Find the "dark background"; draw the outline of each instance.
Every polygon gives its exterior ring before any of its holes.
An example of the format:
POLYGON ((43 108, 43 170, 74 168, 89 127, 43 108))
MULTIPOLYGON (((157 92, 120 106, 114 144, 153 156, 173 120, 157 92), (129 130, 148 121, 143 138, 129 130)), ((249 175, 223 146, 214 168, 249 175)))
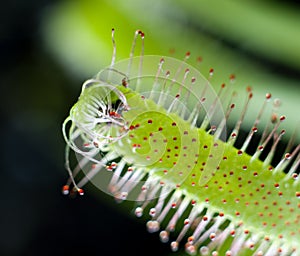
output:
MULTIPOLYGON (((61 133, 61 125, 70 107, 75 102, 80 90, 80 84, 85 80, 76 80, 67 75, 45 49, 41 37, 40 24, 42 15, 45 9, 56 1, 38 0, 31 0, 23 1, 11 0, 1 4, 0 29, 1 77, 0 75, 1 92, 0 96, 1 144, 0 245, 0 255, 134 255, 165 255, 169 254, 169 247, 161 244, 157 235, 148 234, 143 223, 135 220, 130 213, 124 214, 114 209, 120 205, 115 206, 105 202, 114 202, 111 198, 103 197, 101 202, 93 196, 88 194, 83 197, 72 199, 62 196, 60 190, 67 177, 64 167, 64 143, 61 133)), ((277 62, 276 69, 284 71, 286 67, 280 67, 277 62)), ((288 3, 297 6, 294 1, 288 3)))
MULTIPOLYGON (((2 144, 1 149, 0 240, 0 255, 4 256, 21 255, 141 255, 141 250, 147 249, 147 255, 166 255, 169 249, 160 244, 157 235, 152 236, 147 233, 144 223, 137 222, 130 213, 125 215, 114 209, 114 205, 109 206, 88 194, 80 198, 72 199, 61 195, 61 187, 67 179, 67 174, 64 168, 64 143, 61 132, 61 125, 67 114, 80 92, 80 86, 85 78, 80 81, 69 78, 45 50, 41 37, 40 25, 43 12, 56 1, 21 1, 13 0, 1 4, 0 29, 1 74, 0 79, 1 89, 0 112, 1 124, 0 128, 2 144), (73 91, 71 87, 79 89, 73 91)), ((114 202, 110 197, 104 201, 114 202)))

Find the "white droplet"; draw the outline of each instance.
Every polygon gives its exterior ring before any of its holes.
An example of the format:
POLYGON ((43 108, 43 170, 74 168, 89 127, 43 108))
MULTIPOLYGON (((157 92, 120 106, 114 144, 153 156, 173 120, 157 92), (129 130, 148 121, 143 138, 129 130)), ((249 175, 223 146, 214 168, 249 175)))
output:
POLYGON ((147 229, 149 233, 153 233, 159 231, 160 225, 158 221, 148 221, 146 225, 147 227, 147 229))
POLYGON ((160 238, 161 242, 166 243, 169 241, 169 233, 167 231, 163 230, 162 232, 161 230, 159 237, 160 235, 160 238))
POLYGON ((178 242, 177 241, 173 241, 170 246, 171 246, 171 250, 174 252, 176 252, 178 249, 178 242))
POLYGON ((128 193, 126 192, 122 192, 121 194, 121 198, 122 200, 126 200, 128 195, 128 193))
POLYGON ((190 245, 186 246, 186 252, 190 255, 196 255, 197 253, 196 249, 194 245, 190 245))
POLYGON ((206 246, 202 246, 200 249, 200 253, 205 256, 208 255, 209 251, 209 248, 206 246))
POLYGON ((143 214, 143 209, 141 207, 137 207, 135 210, 135 213, 136 217, 141 217, 143 214))
POLYGON ((227 252, 226 250, 225 256, 231 256, 232 254, 230 250, 228 250, 227 252))

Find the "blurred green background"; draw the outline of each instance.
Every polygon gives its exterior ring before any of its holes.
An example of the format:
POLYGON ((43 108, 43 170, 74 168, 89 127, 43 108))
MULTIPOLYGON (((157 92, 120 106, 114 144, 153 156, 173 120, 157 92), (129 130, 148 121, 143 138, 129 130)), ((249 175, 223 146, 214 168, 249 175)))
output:
POLYGON ((256 106, 260 106, 265 93, 269 92, 283 101, 280 113, 286 114, 287 120, 284 125, 290 134, 299 124, 300 70, 300 7, 295 1, 211 1, 181 0, 165 1, 77 0, 69 1, 31 0, 25 1, 11 0, 1 6, 0 40, 1 62, 1 128, 2 133, 1 172, 2 183, 0 225, 0 255, 169 255, 169 247, 160 243, 157 235, 150 235, 145 230, 144 223, 136 221, 129 213, 122 213, 122 206, 116 205, 112 199, 103 195, 88 195, 72 200, 59 194, 67 176, 64 167, 64 143, 61 133, 61 124, 79 95, 82 83, 110 63, 112 50, 111 41, 111 28, 115 27, 118 59, 127 58, 135 29, 142 29, 146 35, 146 54, 162 54, 182 58, 187 50, 192 52, 190 63, 206 74, 211 66, 215 69, 213 84, 218 88, 223 81, 228 81, 229 74, 234 73, 237 77, 234 86, 241 96, 237 100, 244 100, 245 86, 252 85, 255 96, 248 117, 254 116, 256 106), (204 59, 200 65, 195 61, 199 55, 204 59))

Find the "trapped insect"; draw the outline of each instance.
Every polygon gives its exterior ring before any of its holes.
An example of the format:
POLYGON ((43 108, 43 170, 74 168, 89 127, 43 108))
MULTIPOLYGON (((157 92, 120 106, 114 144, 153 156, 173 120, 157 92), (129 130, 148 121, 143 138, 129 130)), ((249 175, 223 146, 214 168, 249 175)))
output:
MULTIPOLYGON (((280 124, 285 120, 285 116, 279 116, 271 110, 269 121, 264 130, 256 152, 252 155, 247 154, 247 148, 258 130, 260 120, 268 110, 271 94, 267 93, 251 130, 239 149, 234 147, 246 112, 253 95, 251 88, 247 88, 247 98, 234 128, 227 136, 227 120, 236 107, 234 103, 230 87, 223 84, 217 93, 210 84, 214 69, 209 70, 207 79, 197 70, 186 62, 191 54, 187 53, 182 61, 163 56, 144 56, 144 32, 136 30, 129 59, 116 62, 116 48, 113 29, 112 33, 113 51, 112 61, 109 67, 101 71, 94 78, 84 82, 78 102, 73 106, 68 117, 63 124, 63 132, 66 143, 66 165, 70 178, 62 190, 64 194, 75 193, 84 194, 82 187, 89 181, 101 190, 112 195, 117 201, 130 200, 138 202, 135 213, 138 218, 147 210, 151 219, 147 223, 148 232, 158 232, 163 243, 172 239, 170 246, 173 251, 177 251, 181 242, 189 255, 289 255, 300 255, 299 248, 300 229, 294 226, 300 222, 300 188, 297 171, 300 162, 299 145, 295 145, 292 137, 281 161, 275 166, 270 165, 279 142, 285 131, 279 129, 280 124), (69 162, 70 150, 74 151, 79 163, 72 169, 69 162), (140 56, 134 57, 136 42, 140 37, 142 46, 140 56), (271 144, 265 157, 261 157, 261 153, 271 144)), ((231 75, 228 83, 232 82, 235 75, 231 75)))

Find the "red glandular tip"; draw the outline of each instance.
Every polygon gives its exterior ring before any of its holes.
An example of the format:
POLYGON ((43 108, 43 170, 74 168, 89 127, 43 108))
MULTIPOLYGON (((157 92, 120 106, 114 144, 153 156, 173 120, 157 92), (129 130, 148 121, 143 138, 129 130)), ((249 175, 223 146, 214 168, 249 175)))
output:
POLYGON ((287 118, 285 116, 281 116, 280 119, 280 121, 283 121, 287 118))
POLYGON ((197 62, 200 63, 203 61, 203 58, 200 56, 197 57, 197 62))
POLYGON ((80 188, 77 190, 77 191, 79 195, 82 195, 80 196, 84 195, 84 190, 80 188))
POLYGON ((64 195, 68 195, 69 193, 69 186, 68 185, 64 185, 62 188, 62 194, 64 195))
POLYGON ((230 74, 229 78, 231 82, 234 82, 236 78, 235 74, 230 74))
POLYGON ((142 38, 146 37, 145 36, 144 32, 140 30, 137 30, 137 32, 141 37, 142 38))
POLYGON ((266 99, 270 99, 272 97, 271 93, 267 93, 266 95, 266 99))

